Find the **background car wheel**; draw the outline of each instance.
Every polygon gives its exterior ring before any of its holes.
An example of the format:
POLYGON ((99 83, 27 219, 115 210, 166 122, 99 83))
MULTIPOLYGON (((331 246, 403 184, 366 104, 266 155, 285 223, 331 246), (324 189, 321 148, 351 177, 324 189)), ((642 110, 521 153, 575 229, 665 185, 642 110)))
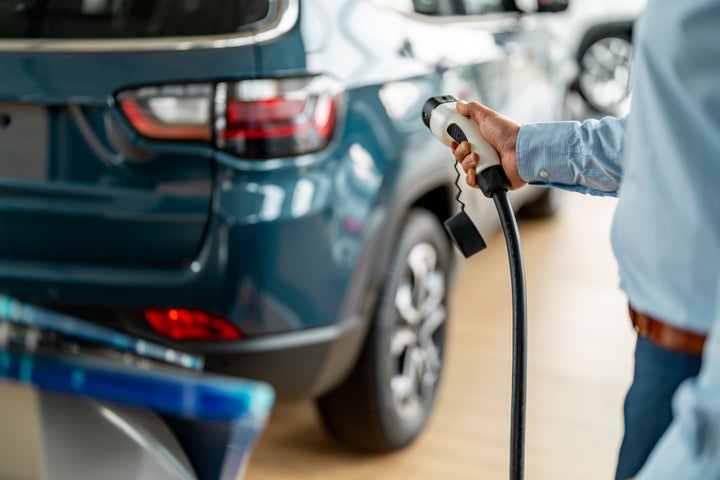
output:
POLYGON ((439 385, 443 364, 446 324, 448 315, 447 290, 451 259, 448 239, 437 218, 425 210, 415 209, 408 215, 394 253, 372 325, 360 357, 353 371, 340 386, 317 400, 317 404, 323 423, 332 436, 340 442, 360 450, 383 452, 400 449, 413 441, 423 428, 431 412, 439 385))
POLYGON ((630 75, 632 55, 632 46, 630 34, 626 32, 615 32, 605 34, 594 39, 585 46, 579 53, 579 59, 580 71, 577 83, 578 91, 589 106, 603 114, 616 115, 622 114, 627 107, 630 96, 630 75))

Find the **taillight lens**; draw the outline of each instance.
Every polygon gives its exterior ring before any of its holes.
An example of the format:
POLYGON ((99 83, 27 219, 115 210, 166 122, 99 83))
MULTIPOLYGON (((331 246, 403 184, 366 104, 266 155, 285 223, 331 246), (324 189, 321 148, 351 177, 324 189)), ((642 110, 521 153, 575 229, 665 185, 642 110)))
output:
POLYGON ((264 158, 302 154, 318 150, 326 146, 332 137, 336 123, 337 95, 338 88, 325 77, 252 80, 233 83, 222 83, 217 86, 216 104, 217 127, 216 138, 219 147, 240 155, 255 158, 264 158))
POLYGON ((305 154, 322 149, 331 141, 337 122, 338 100, 341 89, 338 83, 324 76, 294 78, 249 80, 220 83, 216 85, 205 84, 172 85, 160 87, 147 87, 122 92, 117 96, 120 107, 130 122, 141 135, 153 139, 213 142, 220 149, 244 157, 262 159, 305 154))
POLYGON ((156 310, 145 310, 145 318, 154 330, 162 335, 175 340, 237 340, 241 338, 241 333, 233 324, 226 319, 201 311, 181 309, 166 309, 156 310))
POLYGON ((212 84, 191 84, 159 87, 146 87, 136 90, 127 91, 118 95, 118 100, 122 110, 136 130, 143 136, 155 139, 201 141, 211 141, 212 133, 210 118, 213 90, 212 84))

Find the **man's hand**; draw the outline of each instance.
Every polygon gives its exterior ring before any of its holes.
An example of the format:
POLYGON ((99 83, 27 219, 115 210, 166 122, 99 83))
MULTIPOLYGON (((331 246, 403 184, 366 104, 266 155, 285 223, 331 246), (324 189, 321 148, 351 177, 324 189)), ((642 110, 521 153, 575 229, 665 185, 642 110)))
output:
MULTIPOLYGON (((519 188, 527 183, 518 175, 516 160, 516 147, 517 135, 521 126, 494 111, 476 102, 467 102, 459 101, 456 108, 459 113, 473 120, 481 134, 498 153, 503 169, 511 184, 511 189, 519 188)), ((475 168, 478 164, 479 159, 477 154, 470 151, 470 146, 468 142, 463 142, 459 145, 453 142, 451 147, 457 162, 461 164, 466 176, 466 181, 470 186, 478 188, 475 178, 475 168)))

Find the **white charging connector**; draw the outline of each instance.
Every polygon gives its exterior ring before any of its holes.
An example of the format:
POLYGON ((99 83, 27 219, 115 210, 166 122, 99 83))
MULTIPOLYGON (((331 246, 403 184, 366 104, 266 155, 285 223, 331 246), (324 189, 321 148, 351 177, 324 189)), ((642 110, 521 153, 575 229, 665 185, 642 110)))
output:
MULTIPOLYGON (((497 152, 479 133, 475 124, 468 118, 460 114, 456 108, 457 100, 447 95, 446 97, 433 97, 433 99, 446 99, 445 101, 437 100, 432 104, 437 102, 427 114, 429 122, 428 126, 435 137, 447 146, 453 141, 459 144, 466 139, 469 143, 472 151, 479 155, 479 163, 475 170, 477 174, 489 167, 500 164, 497 152)), ((423 116, 425 119, 425 109, 423 109, 423 116)))

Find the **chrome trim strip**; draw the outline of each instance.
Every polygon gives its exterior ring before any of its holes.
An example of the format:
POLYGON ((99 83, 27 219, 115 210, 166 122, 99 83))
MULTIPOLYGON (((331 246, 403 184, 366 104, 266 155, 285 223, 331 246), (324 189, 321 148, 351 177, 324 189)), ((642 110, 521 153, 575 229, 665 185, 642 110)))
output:
POLYGON ((58 39, 12 40, 0 39, 0 52, 110 52, 133 51, 171 51, 241 47, 269 41, 279 37, 286 33, 297 23, 299 15, 299 0, 270 0, 270 11, 276 11, 272 18, 266 22, 261 21, 258 29, 246 32, 212 36, 123 39, 58 39))

